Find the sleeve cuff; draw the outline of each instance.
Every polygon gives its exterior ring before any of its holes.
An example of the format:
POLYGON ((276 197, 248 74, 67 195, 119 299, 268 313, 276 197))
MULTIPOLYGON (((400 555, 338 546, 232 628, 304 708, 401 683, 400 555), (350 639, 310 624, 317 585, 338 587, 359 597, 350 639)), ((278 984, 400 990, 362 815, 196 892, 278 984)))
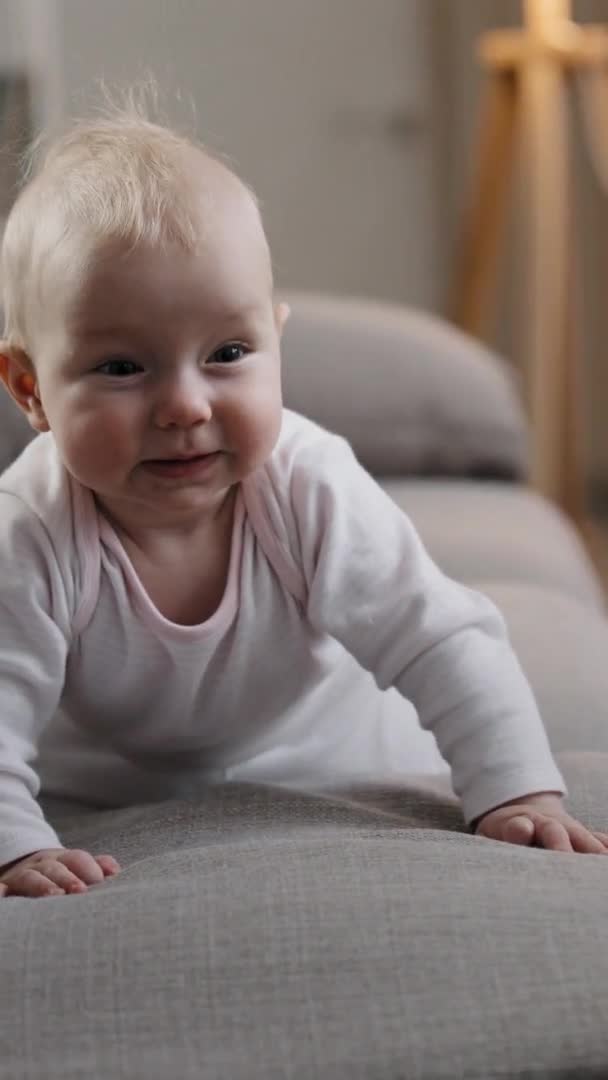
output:
POLYGON ((47 848, 63 848, 62 844, 54 830, 46 824, 42 824, 38 829, 26 830, 6 835, 0 844, 0 867, 4 866, 29 854, 47 848))
POLYGON ((480 774, 461 796, 463 814, 468 825, 493 809, 513 800, 541 792, 555 792, 567 796, 567 790, 562 776, 556 765, 545 769, 526 772, 520 771, 499 775, 480 774))

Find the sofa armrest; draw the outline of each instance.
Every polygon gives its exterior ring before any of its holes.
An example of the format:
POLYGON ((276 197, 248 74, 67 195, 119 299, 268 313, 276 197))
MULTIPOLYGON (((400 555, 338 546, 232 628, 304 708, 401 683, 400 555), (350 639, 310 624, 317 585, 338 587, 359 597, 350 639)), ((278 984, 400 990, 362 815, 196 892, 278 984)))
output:
POLYGON ((348 438, 361 462, 376 475, 434 475, 523 479, 527 470, 527 427, 513 372, 497 355, 437 317, 395 305, 354 298, 340 298, 300 292, 283 294, 293 311, 285 329, 283 348, 285 404, 348 438))

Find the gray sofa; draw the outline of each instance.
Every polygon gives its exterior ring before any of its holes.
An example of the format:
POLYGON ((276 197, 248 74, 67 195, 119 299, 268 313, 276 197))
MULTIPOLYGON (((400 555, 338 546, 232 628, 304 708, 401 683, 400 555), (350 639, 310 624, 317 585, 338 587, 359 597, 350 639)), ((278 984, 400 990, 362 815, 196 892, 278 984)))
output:
MULTIPOLYGON (((111 851, 125 865, 121 876, 78 897, 0 901, 0 1080, 170 1080, 394 1080, 608 1077, 608 858, 559 855, 496 843, 467 835, 455 800, 427 792, 373 788, 315 795, 254 786, 203 788, 196 800, 104 811, 55 802, 46 807, 68 845, 111 851)), ((286 402, 350 437, 359 456, 411 515, 435 558, 450 574, 487 591, 506 615, 513 641, 538 697, 555 750, 570 786, 572 808, 588 824, 608 828, 608 632, 602 590, 576 533, 559 513, 525 486, 525 426, 514 382, 500 360, 431 317, 379 305, 296 294, 284 346, 286 402)), ((18 424, 3 452, 14 454, 25 433, 18 424)))

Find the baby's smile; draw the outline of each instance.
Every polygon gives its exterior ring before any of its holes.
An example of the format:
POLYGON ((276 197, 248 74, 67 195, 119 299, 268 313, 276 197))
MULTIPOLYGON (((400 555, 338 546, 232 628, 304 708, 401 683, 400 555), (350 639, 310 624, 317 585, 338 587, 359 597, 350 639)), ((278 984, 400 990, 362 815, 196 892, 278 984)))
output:
POLYGON ((222 451, 216 451, 204 454, 195 454, 170 458, 148 459, 141 463, 145 469, 156 476, 171 479, 177 479, 184 478, 190 480, 194 480, 204 477, 218 462, 221 456, 222 451))

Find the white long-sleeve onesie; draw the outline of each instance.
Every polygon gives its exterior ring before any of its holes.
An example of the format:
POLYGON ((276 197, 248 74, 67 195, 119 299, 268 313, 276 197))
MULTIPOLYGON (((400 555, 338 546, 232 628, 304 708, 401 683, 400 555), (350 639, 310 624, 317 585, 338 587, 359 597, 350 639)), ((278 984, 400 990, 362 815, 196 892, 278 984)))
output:
POLYGON ((507 640, 502 618, 487 599, 445 577, 426 554, 410 521, 357 462, 346 441, 285 410, 280 438, 270 460, 242 483, 237 497, 227 587, 217 611, 200 626, 175 625, 161 615, 147 596, 118 537, 88 491, 71 478, 61 463, 51 433, 38 437, 0 479, 0 866, 30 851, 60 843, 35 802, 40 789, 106 806, 190 794, 201 784, 225 778, 318 786, 358 780, 395 780, 441 762, 429 754, 415 716, 434 735, 469 821, 504 801, 538 790, 564 791, 532 694, 507 640))

